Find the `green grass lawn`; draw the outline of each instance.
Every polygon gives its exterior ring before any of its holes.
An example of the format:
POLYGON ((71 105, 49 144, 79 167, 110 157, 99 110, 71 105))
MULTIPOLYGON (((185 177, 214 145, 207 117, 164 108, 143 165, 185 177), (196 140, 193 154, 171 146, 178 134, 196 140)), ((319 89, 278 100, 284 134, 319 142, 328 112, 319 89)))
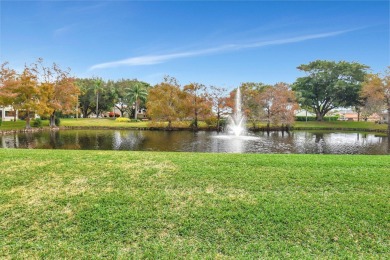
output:
MULTIPOLYGON (((18 120, 16 121, 3 121, 0 127, 0 130, 8 131, 11 130, 21 130, 25 128, 26 124, 27 123, 23 120, 18 120)), ((49 126, 49 121, 47 120, 42 120, 42 126, 45 127, 49 126)), ((33 120, 31 120, 30 124, 33 128, 33 120)))
POLYGON ((99 127, 116 128, 114 127, 123 128, 143 128, 148 127, 148 123, 147 121, 135 122, 118 122, 114 120, 116 119, 110 118, 98 118, 100 119, 92 118, 84 118, 74 119, 76 118, 71 119, 65 118, 67 119, 61 119, 61 126, 82 127, 99 127))
POLYGON ((170 259, 174 258, 217 259, 291 258, 300 259, 311 258, 390 259, 390 156, 220 154, 96 151, 30 150, 0 149, 0 258, 13 259, 56 258, 113 258, 126 259, 131 258, 170 259))
POLYGON ((372 130, 383 130, 383 131, 387 129, 387 125, 385 124, 376 124, 372 122, 367 122, 345 121, 330 121, 318 122, 314 121, 304 122, 298 121, 294 123, 294 127, 297 128, 308 128, 319 129, 324 128, 329 129, 327 128, 338 129, 351 129, 372 130))
MULTIPOLYGON (((153 125, 149 121, 133 122, 118 122, 111 118, 83 118, 75 119, 65 118, 61 120, 61 126, 69 127, 94 128, 92 127, 105 128, 147 128, 152 126, 165 128, 167 126, 167 122, 158 123, 153 125)), ((298 122, 300 121, 294 123, 294 127, 300 129, 302 128, 307 129, 313 129, 317 130, 322 129, 330 129, 360 131, 366 131, 373 130, 386 131, 388 125, 384 124, 377 124, 370 122, 352 122, 346 121, 324 122, 308 121, 310 122, 298 122)), ((25 128, 25 122, 20 120, 15 122, 3 122, 0 128, 0 130, 17 130, 25 128)), ((188 128, 190 124, 189 120, 181 122, 174 122, 174 127, 181 128, 188 128)), ((206 129, 207 125, 203 122, 200 122, 198 127, 206 129)), ((44 127, 49 125, 48 119, 42 121, 44 127)), ((258 127, 266 127, 265 123, 261 124, 258 124, 258 127)), ((253 126, 248 123, 248 127, 253 126)))
MULTIPOLYGON (((308 121, 310 122, 295 122, 293 126, 297 128, 320 129, 342 129, 347 130, 349 129, 354 130, 358 129, 363 130, 381 130, 385 131, 387 129, 387 125, 383 124, 376 124, 372 122, 350 122, 346 121, 324 122, 308 121)), ((61 126, 71 126, 75 127, 79 126, 84 127, 102 127, 113 128, 117 127, 126 128, 146 128, 151 126, 148 121, 136 122, 117 122, 113 119, 107 119, 82 118, 78 119, 61 119, 61 126)), ((176 122, 175 127, 189 127, 190 122, 176 122)), ((156 126, 164 127, 168 126, 166 122, 158 124, 156 126)), ((200 128, 207 128, 207 126, 204 122, 200 122, 200 128)), ((266 124, 259 124, 259 127, 265 127, 266 124)), ((252 125, 248 124, 249 128, 252 125)))
POLYGON ((25 121, 19 120, 15 121, 17 122, 9 121, 3 121, 0 126, 0 130, 5 130, 3 131, 12 130, 17 130, 24 129, 26 124, 25 121))

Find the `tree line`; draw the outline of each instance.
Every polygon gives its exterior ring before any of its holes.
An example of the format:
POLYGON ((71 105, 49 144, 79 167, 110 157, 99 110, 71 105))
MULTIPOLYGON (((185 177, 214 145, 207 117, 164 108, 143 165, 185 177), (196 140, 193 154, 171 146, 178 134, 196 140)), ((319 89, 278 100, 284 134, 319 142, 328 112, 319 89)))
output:
MULTIPOLYGON (((136 79, 104 80, 100 78, 75 78, 70 75, 70 69, 63 70, 55 63, 47 67, 41 58, 34 63, 24 67, 23 72, 17 72, 6 63, 1 64, 0 79, 0 106, 11 106, 16 110, 26 111, 26 127, 30 127, 30 113, 34 112, 50 119, 50 126, 55 126, 55 116, 59 113, 87 117, 93 116, 100 117, 116 109, 121 117, 126 116, 137 119, 140 110, 147 111, 147 116, 153 121, 159 122, 163 121, 167 122, 170 129, 174 121, 191 120, 191 126, 195 131, 199 126, 200 120, 219 129, 224 116, 233 112, 236 89, 232 91, 216 86, 206 86, 200 83, 194 82, 182 86, 175 78, 167 76, 159 83, 154 86, 136 79)), ((241 91, 243 110, 249 123, 255 128, 258 122, 266 122, 267 126, 275 125, 290 126, 294 120, 294 111, 301 107, 315 113, 317 121, 322 121, 327 113, 336 107, 354 107, 362 118, 366 118, 373 113, 387 110, 390 117, 390 68, 383 74, 370 74, 368 66, 355 62, 318 60, 297 67, 307 75, 297 78, 293 84, 277 83, 273 85, 251 82, 242 83, 239 87, 241 91)))

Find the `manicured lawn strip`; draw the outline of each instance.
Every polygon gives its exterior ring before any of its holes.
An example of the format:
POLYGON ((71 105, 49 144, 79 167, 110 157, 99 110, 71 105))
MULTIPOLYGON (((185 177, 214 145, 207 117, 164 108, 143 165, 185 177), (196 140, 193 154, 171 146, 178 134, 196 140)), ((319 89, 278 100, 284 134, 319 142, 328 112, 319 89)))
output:
POLYGON ((388 128, 386 124, 376 124, 372 122, 355 122, 345 121, 317 122, 313 121, 305 122, 298 121, 293 124, 294 128, 313 129, 343 129, 347 130, 349 129, 353 130, 357 129, 362 130, 380 130, 384 131, 388 128))
MULTIPOLYGON (((23 120, 18 120, 16 121, 3 121, 0 127, 0 131, 3 130, 3 131, 20 130, 24 129, 26 125, 26 122, 23 120)), ((49 125, 49 121, 47 120, 42 120, 42 127, 48 127, 49 125)), ((33 120, 31 120, 31 125, 33 128, 33 120)))
POLYGON ((0 127, 0 130, 6 130, 4 131, 11 130, 17 130, 24 129, 26 124, 25 121, 24 121, 19 120, 15 122, 11 121, 3 121, 0 127))
POLYGON ((0 258, 163 258, 313 258, 390 258, 389 234, 390 230, 390 156, 224 154, 91 151, 26 150, 0 149, 0 258))
POLYGON ((121 128, 143 128, 148 127, 148 122, 144 121, 138 122, 118 122, 114 120, 116 119, 110 118, 98 118, 100 119, 92 118, 87 118, 71 119, 65 118, 67 119, 61 119, 61 126, 80 127, 99 127, 116 128, 114 127, 121 128))
MULTIPOLYGON (((144 128, 154 127, 163 128, 167 126, 167 122, 156 123, 152 124, 148 121, 134 122, 118 122, 111 118, 81 118, 77 119, 73 118, 65 118, 61 120, 61 126, 65 127, 84 128, 119 128, 123 129, 144 128)), ((347 121, 319 122, 314 121, 304 122, 297 121, 293 124, 294 129, 312 130, 331 129, 349 131, 347 130, 358 131, 386 131, 388 125, 384 124, 377 124, 370 122, 351 122, 347 121)), ((16 122, 3 122, 2 126, 0 126, 0 130, 22 130, 25 126, 25 121, 18 121, 16 122)), ((189 128, 190 122, 174 122, 173 128, 189 128)), ((200 129, 208 129, 207 125, 203 122, 199 122, 200 129)), ((256 126, 262 129, 266 127, 266 123, 261 123, 256 126)), ((48 120, 43 120, 42 123, 44 127, 48 126, 49 124, 48 120)), ((248 122, 248 128, 253 126, 248 122)))

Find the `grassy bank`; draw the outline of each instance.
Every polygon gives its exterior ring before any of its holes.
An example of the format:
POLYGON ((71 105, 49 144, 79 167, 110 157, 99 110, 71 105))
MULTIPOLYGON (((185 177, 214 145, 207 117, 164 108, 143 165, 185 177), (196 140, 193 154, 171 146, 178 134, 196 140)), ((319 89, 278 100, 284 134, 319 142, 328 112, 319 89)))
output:
POLYGON ((142 258, 294 258, 390 258, 389 234, 390 230, 390 156, 280 155, 122 152, 99 151, 23 150, 2 149, 0 155, 0 258, 142 258))
POLYGON ((325 129, 348 130, 358 130, 363 131, 361 130, 378 131, 386 131, 387 129, 387 125, 385 124, 376 124, 372 122, 366 122, 344 121, 335 121, 325 122, 327 121, 321 122, 312 121, 306 122, 301 122, 297 121, 293 125, 295 129, 325 129))
MULTIPOLYGON (((61 119, 61 126, 65 127, 84 128, 126 128, 131 129, 138 128, 159 127, 163 128, 167 126, 167 122, 163 123, 152 125, 147 121, 135 122, 118 122, 113 119, 107 118, 95 119, 97 118, 80 118, 78 119, 61 119)), ((382 124, 377 124, 370 122, 351 122, 345 121, 323 122, 310 121, 308 122, 295 122, 293 126, 294 129, 309 130, 328 130, 359 131, 386 131, 388 125, 382 124)), ((25 121, 18 121, 16 122, 5 122, 0 126, 0 130, 6 131, 9 130, 19 130, 25 127, 25 121)), ((190 122, 175 122, 173 127, 180 128, 189 128, 190 122)), ((203 122, 200 122, 200 128, 207 129, 207 125, 203 122)), ((42 121, 44 127, 48 126, 49 122, 46 120, 42 121)), ((266 123, 256 126, 264 128, 266 123)), ((249 123, 247 127, 252 127, 249 123)))

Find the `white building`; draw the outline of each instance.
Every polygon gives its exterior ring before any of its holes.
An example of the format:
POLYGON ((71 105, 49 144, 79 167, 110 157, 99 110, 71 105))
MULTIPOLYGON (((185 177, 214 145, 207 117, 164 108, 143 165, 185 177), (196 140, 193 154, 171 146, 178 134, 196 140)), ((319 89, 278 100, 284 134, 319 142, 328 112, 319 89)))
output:
POLYGON ((3 121, 11 121, 15 119, 15 118, 18 119, 18 111, 13 110, 13 108, 11 106, 3 107, 0 106, 0 117, 2 120, 3 121), (16 112, 16 116, 15 114, 16 112))
POLYGON ((380 123, 388 123, 388 122, 390 119, 389 119, 387 111, 386 110, 384 111, 379 115, 381 116, 380 123))

